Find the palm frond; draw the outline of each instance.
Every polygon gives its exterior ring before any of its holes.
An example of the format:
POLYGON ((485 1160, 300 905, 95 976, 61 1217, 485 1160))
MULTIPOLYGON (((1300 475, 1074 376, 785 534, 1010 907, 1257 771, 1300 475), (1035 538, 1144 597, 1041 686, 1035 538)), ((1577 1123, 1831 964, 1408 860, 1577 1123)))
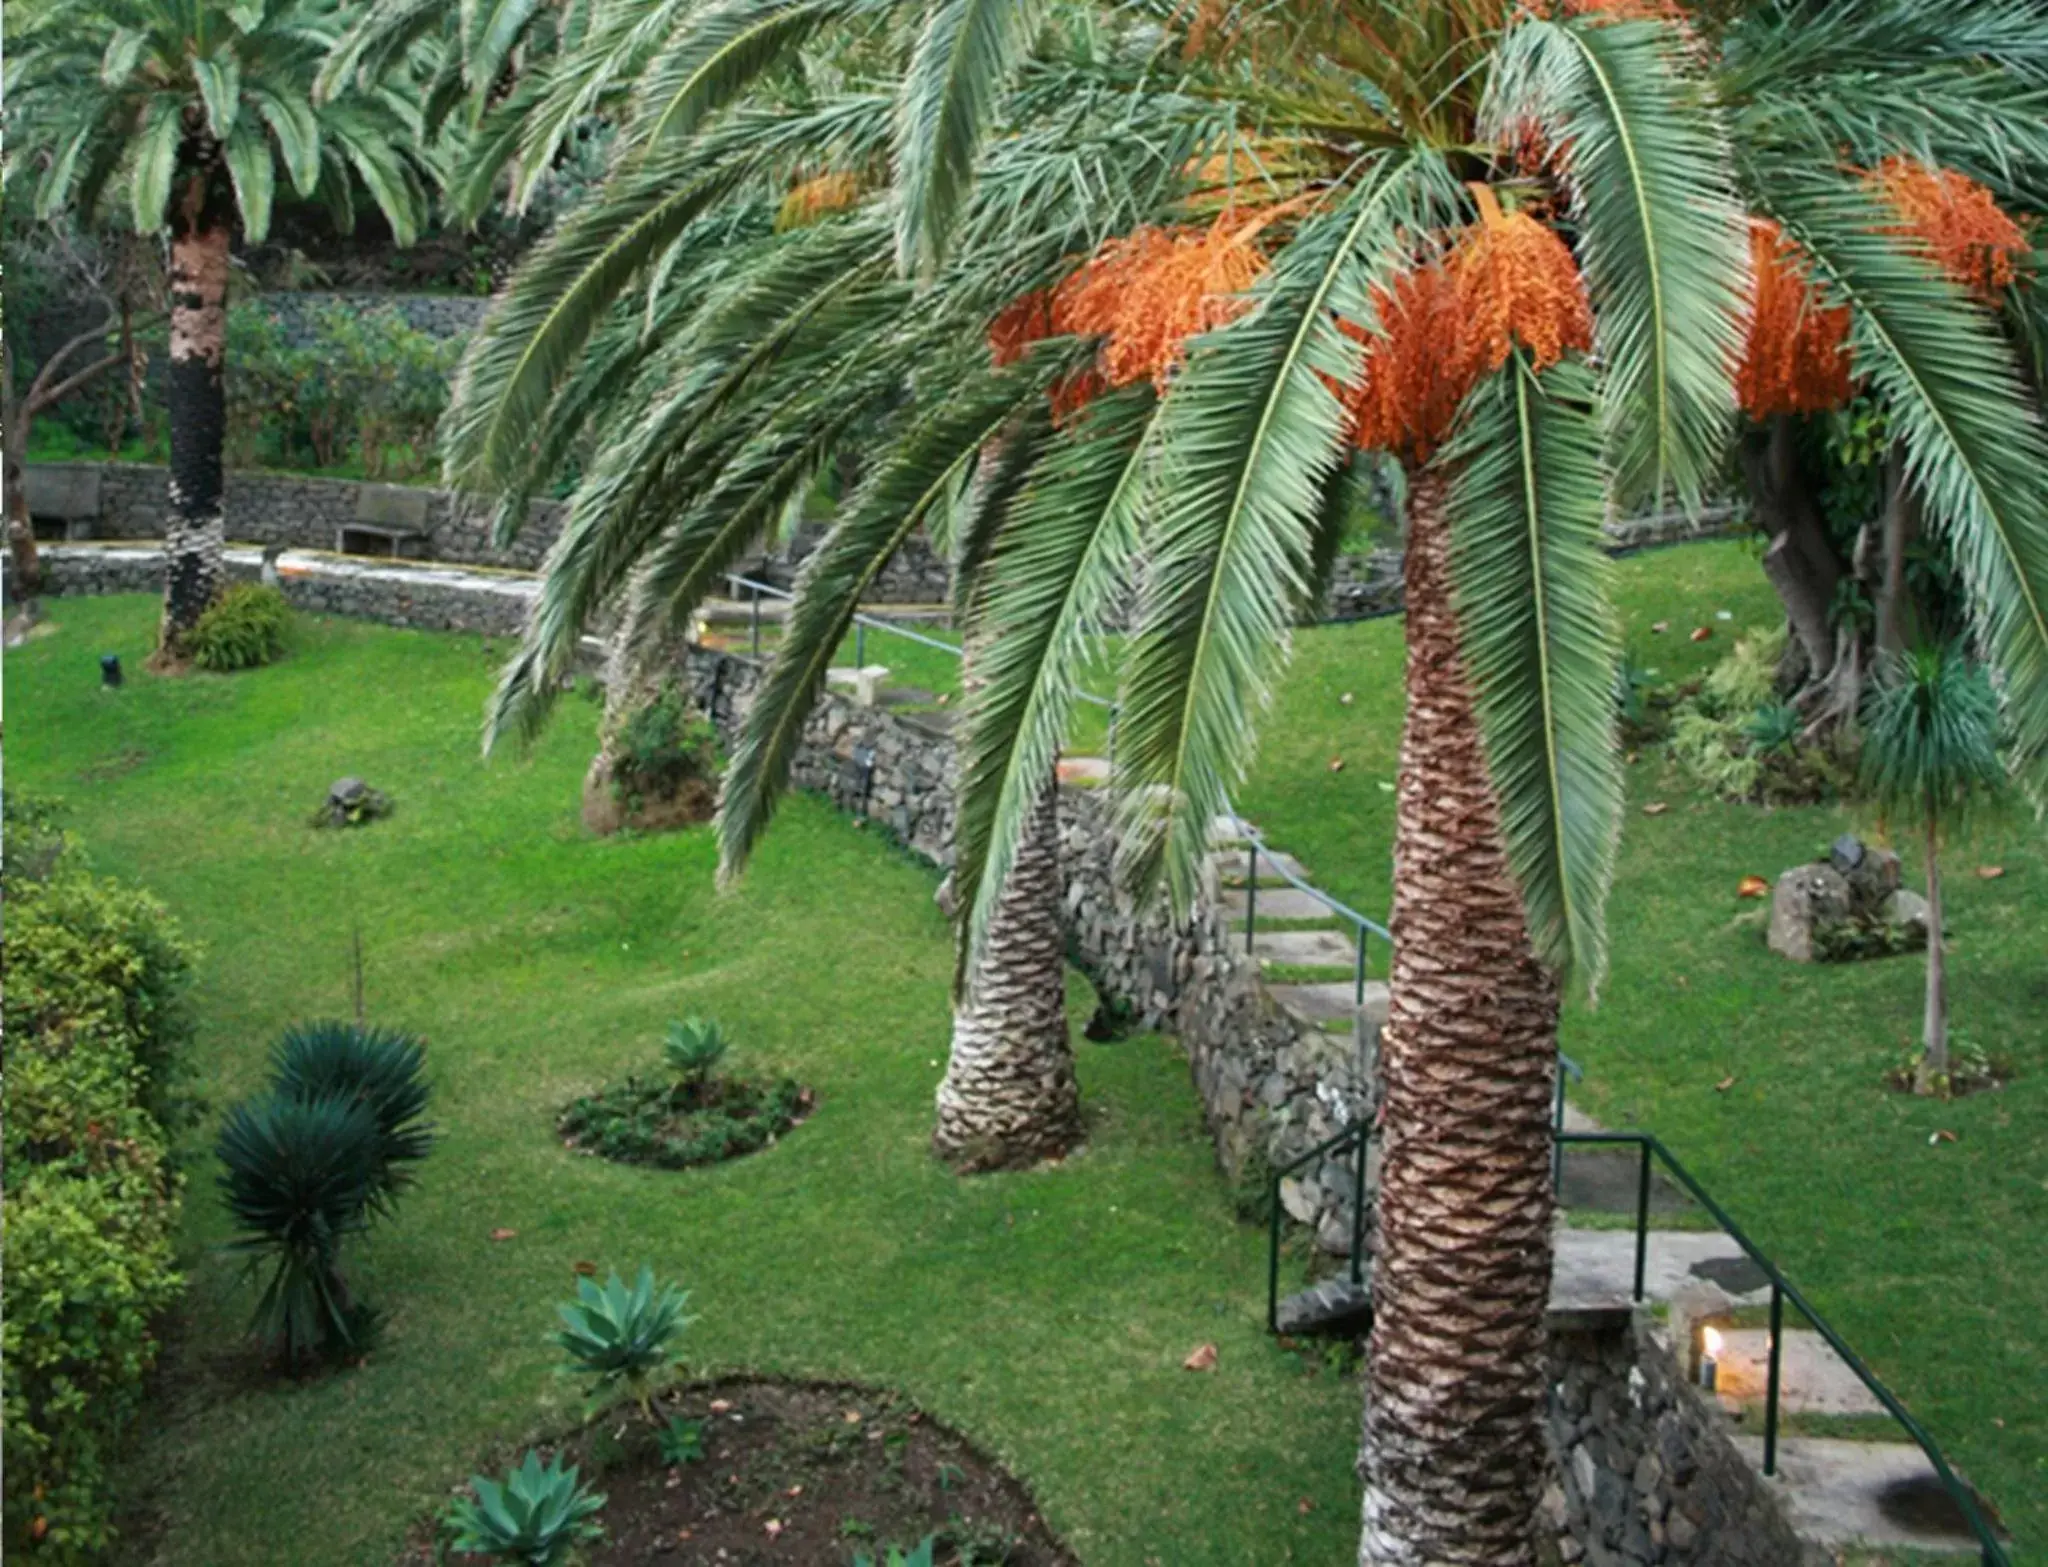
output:
POLYGON ((788 58, 822 28, 870 4, 872 0, 717 0, 694 13, 668 46, 652 60, 634 93, 635 138, 649 144, 695 131, 705 118, 732 101, 762 74, 788 58))
POLYGON ((1619 648, 1609 596, 1611 569, 1602 545, 1606 490, 1593 377, 1578 363, 1559 364, 1539 379, 1519 352, 1468 399, 1460 433, 1443 455, 1455 472, 1451 494, 1453 564, 1462 653, 1472 685, 1509 859, 1522 893, 1531 937, 1539 956, 1561 973, 1574 969, 1597 991, 1607 955, 1604 911, 1619 838, 1622 787, 1614 727, 1613 682, 1619 648))
POLYGON ((1256 721, 1289 648, 1292 617, 1310 574, 1313 529, 1325 481, 1339 459, 1343 411, 1329 383, 1350 384, 1360 372, 1360 346, 1337 327, 1337 318, 1372 320, 1371 289, 1393 272, 1410 234, 1434 227, 1456 196, 1441 162, 1420 151, 1378 156, 1345 203, 1309 222, 1276 261, 1247 316, 1197 341, 1153 428, 1161 459, 1156 497, 1148 502, 1147 560, 1139 616, 1124 669, 1116 764, 1128 816, 1123 867, 1134 879, 1148 879, 1162 862, 1177 905, 1192 900, 1210 823, 1250 759, 1256 721))
POLYGON ((1772 172, 1765 193, 1771 212, 1806 249, 1835 296, 1852 307, 1852 345, 1857 367, 1887 403, 1906 456, 1906 475, 1967 581, 1973 625, 1986 655, 2001 671, 2004 700, 2016 733, 2020 765, 2036 786, 2048 785, 2048 508, 2040 477, 2048 471, 2048 439, 2007 344, 1988 315, 1890 230, 1895 221, 1859 181, 1781 169, 1772 172))
POLYGON ((1670 485, 1687 506, 1696 506, 1718 471, 1735 405, 1733 375, 1739 360, 1747 293, 1747 229, 1736 197, 1729 145, 1703 90, 1684 62, 1682 37, 1667 23, 1593 18, 1577 24, 1529 21, 1510 32, 1490 91, 1485 120, 1498 131, 1529 115, 1542 125, 1570 173, 1579 251, 1595 307, 1597 347, 1605 368, 1610 461, 1623 496, 1660 498, 1670 485))

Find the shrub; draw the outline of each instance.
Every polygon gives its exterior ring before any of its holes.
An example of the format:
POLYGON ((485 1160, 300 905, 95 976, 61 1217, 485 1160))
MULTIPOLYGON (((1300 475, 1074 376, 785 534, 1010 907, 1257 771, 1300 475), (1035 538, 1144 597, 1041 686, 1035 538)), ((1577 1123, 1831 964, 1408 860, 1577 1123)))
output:
POLYGON ((235 1106, 226 1116, 217 1143, 220 1191, 239 1231, 232 1248, 246 1255, 250 1273, 269 1271, 252 1320, 252 1333, 278 1348, 287 1367, 296 1367, 317 1354, 344 1355, 363 1349, 373 1319, 352 1300, 339 1266, 343 1241, 364 1227, 381 1171, 379 1127, 369 1107, 344 1094, 330 1092, 307 1100, 271 1094, 235 1106))
POLYGON ((616 740, 613 779, 618 798, 631 810, 640 810, 647 801, 668 801, 676 798, 694 783, 708 791, 717 771, 716 731, 708 719, 694 713, 679 686, 669 682, 652 700, 631 715, 621 726, 616 740))
POLYGON ((565 1326, 553 1337, 569 1356, 572 1368, 594 1378, 593 1394, 624 1386, 651 1418, 650 1393, 653 1377, 673 1363, 672 1343, 690 1320, 683 1315, 688 1293, 674 1287, 657 1288, 651 1268, 643 1265, 635 1283, 629 1287, 615 1271, 602 1288, 589 1278, 578 1280, 578 1298, 556 1308, 565 1326))
POLYGON ((717 1021, 693 1017, 669 1023, 664 1043, 664 1058, 679 1083, 700 1091, 727 1053, 728 1043, 717 1021))
POLYGON ((305 1101, 332 1094, 364 1105, 371 1113, 378 1131, 377 1169, 373 1179, 372 1207, 387 1212, 392 1199, 412 1178, 410 1166, 425 1158, 434 1143, 434 1129, 425 1117, 431 1090, 424 1076, 424 1046, 416 1037, 400 1031, 336 1021, 320 1021, 291 1026, 281 1037, 272 1053, 273 1085, 278 1096, 305 1101))
MULTIPOLYGON (((168 1158, 164 1118, 184 1108, 175 1088, 179 1052, 189 1033, 182 1000, 193 954, 160 904, 143 893, 84 873, 75 850, 50 832, 38 844, 34 879, 22 874, 19 843, 11 843, 6 888, 4 1027, 7 1049, 4 1137, 6 1309, 0 1344, 4 1378, 6 1541, 25 1557, 76 1562, 99 1550, 112 1535, 106 1468, 137 1407, 156 1349, 150 1322, 173 1301, 181 1282, 172 1265, 180 1185, 168 1158)), ((9 827, 50 816, 9 799, 9 827)))
POLYGON ((558 1126, 568 1144, 617 1161, 680 1169, 742 1156, 769 1146, 800 1121, 810 1108, 812 1096, 791 1078, 769 1085, 738 1079, 712 1080, 697 1094, 688 1085, 630 1079, 577 1099, 561 1115, 558 1126))
MULTIPOLYGON (((937 1535, 929 1535, 907 1553, 899 1547, 891 1546, 881 1567, 933 1567, 937 1542, 937 1535)), ((879 1567, 873 1556, 864 1553, 856 1555, 854 1567, 879 1567)))
POLYGON ((1804 803, 1831 797, 1845 788, 1851 777, 1848 766, 1828 749, 1801 741, 1802 721, 1797 710, 1777 698, 1775 681, 1786 638, 1781 629, 1744 635, 1702 681, 1699 691, 1673 712, 1670 735, 1672 755, 1702 786, 1725 799, 1773 804, 1804 803))
POLYGON ((664 1464, 673 1467, 704 1460, 708 1455, 704 1440, 704 1422, 679 1416, 672 1417, 658 1432, 658 1446, 664 1464))
POLYGON ((457 1498, 449 1517, 455 1533, 454 1550, 532 1567, 559 1567, 583 1541, 601 1537, 602 1529, 590 1520, 606 1500, 581 1483, 577 1467, 564 1468, 559 1454, 544 1468, 536 1452, 529 1450, 522 1464, 509 1472, 502 1483, 472 1476, 475 1499, 457 1498))
POLYGON ((290 606, 280 591, 260 584, 242 583, 230 586, 200 617, 187 637, 186 646, 196 664, 214 672, 231 672, 272 663, 285 651, 291 620, 290 606))

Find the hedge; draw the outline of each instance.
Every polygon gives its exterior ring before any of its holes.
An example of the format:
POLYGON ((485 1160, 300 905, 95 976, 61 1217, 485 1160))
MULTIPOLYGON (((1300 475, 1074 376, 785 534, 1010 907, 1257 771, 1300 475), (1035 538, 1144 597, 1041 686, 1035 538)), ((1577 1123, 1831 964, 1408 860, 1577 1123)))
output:
POLYGON ((111 1538, 114 1503, 107 1474, 157 1353, 151 1322, 173 1302, 181 1282, 173 1266, 180 1182, 169 1160, 167 1123, 179 1118, 178 1059, 189 1030, 182 1000, 194 954, 163 907, 146 893, 87 873, 74 849, 22 855, 13 829, 20 823, 11 803, 4 939, 5 1123, 0 1145, 5 1181, 4 1437, 6 1550, 31 1560, 62 1563, 89 1561, 111 1538))

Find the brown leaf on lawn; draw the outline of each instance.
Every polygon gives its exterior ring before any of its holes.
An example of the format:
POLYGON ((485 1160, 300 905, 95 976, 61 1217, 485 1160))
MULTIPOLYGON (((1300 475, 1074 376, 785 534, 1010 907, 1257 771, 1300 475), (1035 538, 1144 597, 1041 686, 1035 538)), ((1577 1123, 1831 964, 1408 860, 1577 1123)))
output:
POLYGON ((1209 1371, 1216 1367, 1218 1359, 1218 1349, 1214 1343, 1205 1343, 1189 1354, 1183 1362, 1183 1369, 1194 1371, 1209 1371))
POLYGON ((1713 637, 1713 628, 1709 626, 1698 626, 1690 634, 1689 641, 1696 643, 1705 642, 1713 637))
POLYGON ((578 1276, 591 1277, 597 1273, 597 1266, 594 1262, 579 1260, 572 1263, 572 1272, 578 1276))
POLYGON ((1738 1079, 1736 1075, 1729 1075, 1715 1085, 1715 1092, 1725 1092, 1733 1086, 1738 1079))
POLYGON ((846 1424, 859 1424, 862 1418, 860 1412, 856 1410, 846 1410, 843 1417, 846 1424))
POLYGON ((1343 770, 1345 764, 1341 757, 1333 757, 1328 764, 1329 771, 1333 773, 1340 772, 1343 770))
POLYGON ((1764 896, 1770 891, 1770 884, 1765 878, 1752 874, 1743 876, 1738 885, 1738 896, 1742 898, 1756 898, 1764 896))
POLYGON ((1654 801, 1645 804, 1642 808, 1642 814, 1653 817, 1665 814, 1669 809, 1668 802, 1654 801))
POLYGON ((731 1401, 723 1399, 715 1399, 710 1402, 709 1407, 710 1412, 714 1414, 721 1414, 729 1412, 732 1407, 731 1401))
POLYGON ((1299 1500, 1297 1506, 1298 1513, 1302 1515, 1308 1515, 1315 1509, 1312 1499, 1304 1497, 1299 1500))
POLYGON ((1664 620, 1660 620, 1652 623, 1651 630, 1653 634, 1662 634, 1669 630, 1669 622, 1664 620))
POLYGON ((1983 865, 1976 868, 1976 874, 1980 879, 1989 880, 1998 879, 2004 875, 2005 871, 2003 865, 1983 865))
POLYGON ((784 1526, 780 1520, 771 1518, 764 1524, 764 1532, 772 1539, 778 1537, 784 1526))
POLYGON ((492 1242, 502 1242, 516 1237, 517 1233, 516 1229, 500 1227, 492 1230, 489 1237, 492 1242))
POLYGON ((1937 1130, 1929 1137, 1930 1145, 1943 1142, 1953 1143, 1958 1140, 1957 1134, 1950 1129, 1942 1128, 1937 1130))

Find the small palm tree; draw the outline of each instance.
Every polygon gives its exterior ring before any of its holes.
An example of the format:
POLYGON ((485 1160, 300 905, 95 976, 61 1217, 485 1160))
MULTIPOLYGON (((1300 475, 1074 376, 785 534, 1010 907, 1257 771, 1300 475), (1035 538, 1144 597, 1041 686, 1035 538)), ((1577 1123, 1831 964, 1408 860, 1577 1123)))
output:
POLYGON ((1916 1073, 1916 1091, 1936 1091, 1949 1075, 1948 1013, 1940 856, 1943 841, 1976 810, 1996 801, 2010 783, 1998 749, 1999 701, 1985 667, 1972 661, 1961 644, 1920 646, 1889 658, 1864 706, 1863 784, 1888 822, 1918 830, 1926 860, 1927 970, 1921 1058, 1916 1073))
POLYGON ((182 642, 223 586, 222 448, 225 426, 223 357, 232 240, 260 241, 269 230, 280 165, 299 198, 323 201, 341 229, 352 228, 356 189, 367 191, 402 246, 416 237, 427 206, 416 143, 417 115, 397 84, 316 104, 311 89, 340 23, 328 0, 241 3, 207 0, 85 0, 41 10, 8 44, 9 152, 39 169, 35 204, 42 217, 67 209, 89 224, 110 208, 143 236, 170 229, 168 396, 172 444, 165 596, 159 660, 169 668, 182 663, 182 642))

